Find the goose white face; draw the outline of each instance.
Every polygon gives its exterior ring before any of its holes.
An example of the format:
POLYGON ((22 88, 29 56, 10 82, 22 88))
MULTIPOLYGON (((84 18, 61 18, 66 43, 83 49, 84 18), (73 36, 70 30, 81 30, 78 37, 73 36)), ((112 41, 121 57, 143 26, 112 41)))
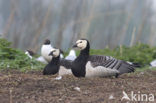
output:
POLYGON ((58 49, 54 49, 50 52, 52 52, 52 56, 54 57, 58 57, 60 54, 60 50, 58 49))
POLYGON ((81 50, 85 49, 87 46, 87 41, 85 40, 77 40, 76 45, 77 45, 77 49, 78 48, 81 50))

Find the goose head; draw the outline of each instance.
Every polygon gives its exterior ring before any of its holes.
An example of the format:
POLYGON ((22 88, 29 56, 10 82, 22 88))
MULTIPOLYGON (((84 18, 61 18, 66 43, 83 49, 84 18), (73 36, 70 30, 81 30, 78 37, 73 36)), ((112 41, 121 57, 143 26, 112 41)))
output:
POLYGON ((26 49, 25 54, 30 54, 28 55, 34 56, 36 54, 31 50, 27 50, 26 49))
POLYGON ((89 41, 86 39, 80 39, 78 40, 77 40, 75 45, 73 45, 73 48, 80 49, 78 50, 83 50, 87 48, 88 47, 89 49, 89 41))
POLYGON ((52 49, 52 50, 49 54, 49 56, 55 57, 56 58, 60 56, 60 54, 63 54, 63 51, 59 49, 52 49))
POLYGON ((49 45, 51 43, 49 39, 47 39, 44 41, 44 45, 49 45))

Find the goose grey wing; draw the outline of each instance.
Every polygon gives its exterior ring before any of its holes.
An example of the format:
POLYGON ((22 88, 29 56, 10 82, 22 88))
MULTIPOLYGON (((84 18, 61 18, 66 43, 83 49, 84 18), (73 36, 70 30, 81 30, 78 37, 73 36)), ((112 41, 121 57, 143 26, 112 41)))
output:
POLYGON ((89 57, 88 61, 90 61, 93 67, 100 66, 102 66, 106 68, 115 69, 119 71, 121 75, 122 74, 125 73, 134 72, 134 66, 129 64, 129 63, 126 62, 121 60, 116 59, 110 56, 101 56, 93 55, 89 57))
POLYGON ((68 69, 71 69, 72 65, 72 61, 71 60, 61 59, 60 60, 60 65, 63 66, 68 69))
POLYGON ((93 55, 89 57, 88 61, 91 61, 91 63, 93 67, 100 66, 109 67, 113 68, 119 61, 116 59, 110 56, 102 56, 98 55, 100 56, 96 55, 93 55))

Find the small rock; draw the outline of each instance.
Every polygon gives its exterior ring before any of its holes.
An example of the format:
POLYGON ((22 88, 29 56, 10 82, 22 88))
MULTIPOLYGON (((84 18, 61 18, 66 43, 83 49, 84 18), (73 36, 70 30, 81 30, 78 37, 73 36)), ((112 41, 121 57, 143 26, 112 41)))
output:
POLYGON ((140 72, 140 75, 144 75, 144 72, 140 72))
POLYGON ((109 100, 115 99, 113 95, 110 95, 109 98, 109 100))
POLYGON ((26 96, 25 99, 28 99, 30 97, 26 96))
POLYGON ((54 79, 57 80, 61 80, 62 78, 62 76, 58 76, 54 79))
POLYGON ((59 101, 63 101, 62 100, 60 97, 59 101))
POLYGON ((73 89, 79 92, 81 91, 79 87, 76 87, 73 89))

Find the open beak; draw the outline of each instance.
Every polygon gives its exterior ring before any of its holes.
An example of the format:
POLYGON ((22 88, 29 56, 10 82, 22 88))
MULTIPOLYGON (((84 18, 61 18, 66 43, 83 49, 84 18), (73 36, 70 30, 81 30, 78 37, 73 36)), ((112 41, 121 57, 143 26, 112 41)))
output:
POLYGON ((77 44, 76 44, 71 47, 73 48, 77 48, 77 44))

